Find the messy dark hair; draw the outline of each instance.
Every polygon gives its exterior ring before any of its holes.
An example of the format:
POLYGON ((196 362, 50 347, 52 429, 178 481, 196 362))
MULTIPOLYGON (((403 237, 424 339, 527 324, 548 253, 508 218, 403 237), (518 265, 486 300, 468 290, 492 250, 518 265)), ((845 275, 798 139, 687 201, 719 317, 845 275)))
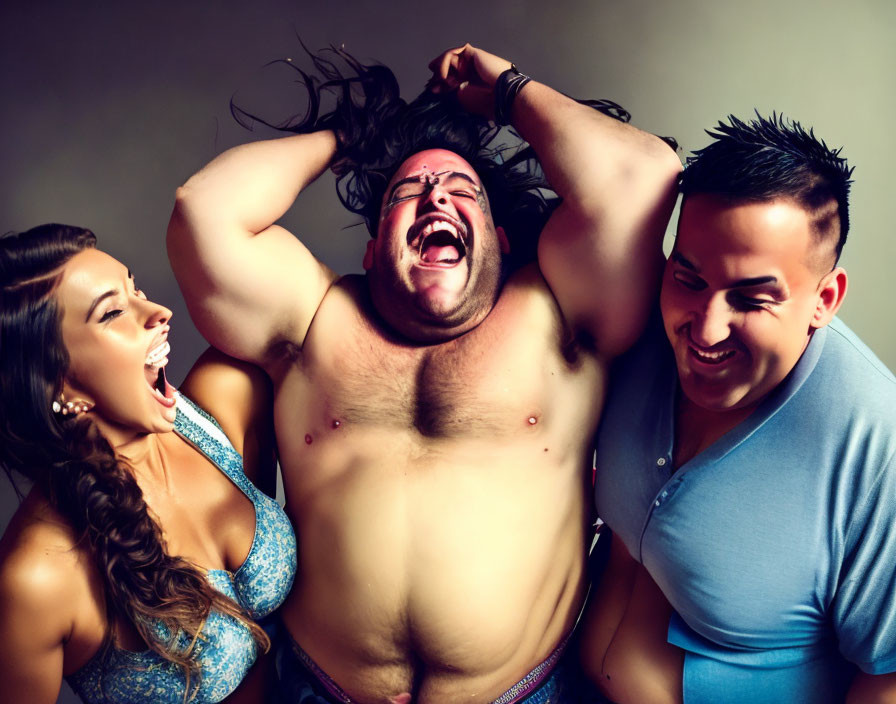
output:
MULTIPOLYGON (((389 68, 378 64, 364 65, 344 50, 334 47, 315 54, 306 50, 314 69, 307 72, 290 60, 281 61, 298 73, 308 96, 306 112, 281 123, 272 123, 231 103, 234 118, 248 128, 254 120, 280 130, 301 134, 329 128, 337 134, 337 192, 346 209, 362 216, 371 236, 375 237, 383 199, 389 181, 402 163, 414 153, 433 148, 451 150, 466 160, 477 173, 486 192, 495 226, 503 226, 511 243, 511 266, 534 260, 539 232, 559 201, 546 180, 533 150, 512 131, 508 130, 515 143, 509 146, 500 127, 463 109, 454 97, 425 91, 409 103, 401 98, 396 76, 389 68), (330 98, 335 98, 335 106, 326 111, 322 106, 330 98)), ((590 105, 626 122, 629 114, 611 101, 588 101, 590 105)))
POLYGON ((721 196, 732 201, 761 202, 782 198, 792 199, 810 214, 818 240, 836 240, 835 251, 838 259, 846 240, 849 228, 848 202, 852 171, 840 154, 841 149, 832 149, 798 122, 775 113, 768 119, 756 113, 756 119, 746 122, 729 115, 727 124, 720 122, 714 129, 706 131, 715 141, 689 157, 681 182, 681 191, 685 199, 692 194, 709 194, 721 196))

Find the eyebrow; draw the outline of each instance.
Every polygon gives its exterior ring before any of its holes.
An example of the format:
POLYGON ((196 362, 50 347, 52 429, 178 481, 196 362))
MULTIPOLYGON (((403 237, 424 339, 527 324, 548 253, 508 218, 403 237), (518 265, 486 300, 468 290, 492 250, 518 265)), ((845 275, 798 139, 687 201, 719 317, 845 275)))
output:
MULTIPOLYGON (((448 178, 459 177, 469 182, 478 190, 480 190, 479 186, 473 178, 466 174, 461 172, 444 171, 433 174, 431 175, 435 177, 441 177, 447 175, 448 178)), ((419 183, 420 179, 419 175, 417 176, 412 176, 402 179, 395 183, 389 193, 389 200, 391 200, 394 195, 395 190, 408 183, 419 183)))
MULTIPOLYGON (((765 275, 767 276, 750 277, 738 280, 725 288, 747 288, 760 286, 768 284, 779 284, 778 278, 772 275, 765 275)), ((696 274, 700 273, 696 266, 678 252, 673 251, 669 257, 676 263, 696 274)))
MULTIPOLYGON (((119 289, 111 289, 96 297, 90 306, 85 317, 85 322, 89 322, 91 316, 97 307, 106 299, 117 294, 119 289)), ((129 280, 134 280, 134 274, 128 269, 127 271, 129 280)))
POLYGON ((117 294, 119 290, 114 289, 105 292, 102 294, 96 297, 89 308, 85 317, 85 322, 89 322, 92 315, 95 310, 104 300, 117 294))

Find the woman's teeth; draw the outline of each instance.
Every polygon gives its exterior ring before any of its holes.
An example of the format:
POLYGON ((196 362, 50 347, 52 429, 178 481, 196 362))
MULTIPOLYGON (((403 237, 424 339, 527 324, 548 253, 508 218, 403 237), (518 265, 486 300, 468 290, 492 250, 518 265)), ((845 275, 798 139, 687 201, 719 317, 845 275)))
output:
POLYGON ((147 356, 145 362, 145 366, 156 367, 163 367, 167 362, 167 356, 170 351, 170 344, 166 341, 160 345, 152 349, 147 356))

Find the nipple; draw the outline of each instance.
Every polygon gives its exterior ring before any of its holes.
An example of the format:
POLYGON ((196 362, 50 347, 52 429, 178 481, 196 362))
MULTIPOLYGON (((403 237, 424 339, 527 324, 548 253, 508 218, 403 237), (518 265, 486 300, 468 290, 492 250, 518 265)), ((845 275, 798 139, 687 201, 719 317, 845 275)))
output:
POLYGON ((310 445, 313 441, 313 439, 311 435, 310 434, 306 434, 305 436, 305 440, 306 444, 310 445))

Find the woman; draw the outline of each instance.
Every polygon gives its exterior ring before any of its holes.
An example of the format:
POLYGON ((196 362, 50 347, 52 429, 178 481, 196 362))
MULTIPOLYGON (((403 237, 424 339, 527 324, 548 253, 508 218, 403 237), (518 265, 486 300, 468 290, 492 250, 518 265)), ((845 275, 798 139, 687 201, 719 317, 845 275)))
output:
MULTIPOLYGON (((217 702, 232 694, 270 640, 256 621, 273 611, 287 595, 295 570, 295 537, 281 508, 249 482, 272 463, 268 389, 261 375, 212 350, 202 356, 181 387, 196 403, 175 391, 165 378, 170 310, 147 300, 124 265, 95 248, 95 237, 90 231, 61 225, 46 225, 0 240, 0 462, 34 483, 0 542, 0 677, 5 701, 55 702, 64 676, 86 703, 217 702)), ((262 701, 263 676, 254 672, 229 701, 262 701)))

